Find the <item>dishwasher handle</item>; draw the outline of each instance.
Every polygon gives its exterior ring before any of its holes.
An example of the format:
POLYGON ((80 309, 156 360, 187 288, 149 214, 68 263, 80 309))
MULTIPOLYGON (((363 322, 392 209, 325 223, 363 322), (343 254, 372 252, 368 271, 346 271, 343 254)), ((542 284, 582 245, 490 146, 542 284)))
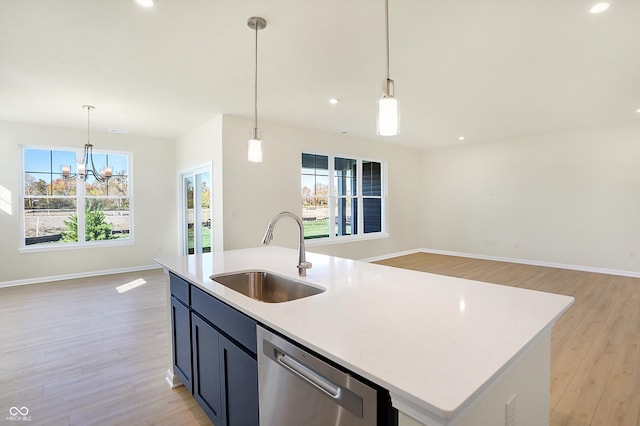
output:
MULTIPOLYGON (((346 387, 335 383, 317 372, 268 340, 263 339, 263 353, 280 366, 312 386, 323 394, 332 399, 338 404, 359 418, 364 418, 364 400, 362 396, 357 394, 347 386, 346 387)), ((341 372, 346 376, 349 374, 341 372)))
POLYGON ((340 392, 341 388, 334 385, 326 379, 300 362, 284 353, 278 352, 277 357, 278 362, 290 371, 317 388, 332 398, 337 399, 340 397, 340 392))

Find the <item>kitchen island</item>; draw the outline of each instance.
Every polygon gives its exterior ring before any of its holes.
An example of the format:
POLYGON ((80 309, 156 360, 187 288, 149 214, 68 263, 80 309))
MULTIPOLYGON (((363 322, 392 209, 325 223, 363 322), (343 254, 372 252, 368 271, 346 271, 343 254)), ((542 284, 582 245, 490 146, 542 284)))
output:
POLYGON ((394 268, 307 252, 307 260, 314 264, 305 277, 298 277, 296 267, 297 251, 278 247, 262 247, 209 254, 169 257, 156 259, 165 269, 251 318, 389 391, 392 405, 400 411, 400 425, 503 425, 510 417, 518 419, 518 424, 548 425, 550 366, 550 334, 553 323, 574 303, 571 297, 394 268), (295 279, 326 290, 319 294, 285 303, 265 303, 250 298, 213 281, 209 276, 247 270, 264 270, 295 279))

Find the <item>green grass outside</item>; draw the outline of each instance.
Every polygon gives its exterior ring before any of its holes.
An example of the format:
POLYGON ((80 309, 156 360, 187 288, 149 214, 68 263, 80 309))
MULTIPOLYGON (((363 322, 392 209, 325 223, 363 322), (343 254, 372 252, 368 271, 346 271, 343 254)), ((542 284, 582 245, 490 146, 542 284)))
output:
POLYGON ((329 236, 329 223, 328 219, 319 219, 321 220, 307 221, 303 221, 304 227, 304 231, 305 239, 309 239, 329 236))
MULTIPOLYGON (((202 227, 203 247, 203 252, 211 252, 211 229, 207 227, 202 227)), ((193 254, 194 246, 194 229, 189 227, 188 232, 188 252, 193 254)))

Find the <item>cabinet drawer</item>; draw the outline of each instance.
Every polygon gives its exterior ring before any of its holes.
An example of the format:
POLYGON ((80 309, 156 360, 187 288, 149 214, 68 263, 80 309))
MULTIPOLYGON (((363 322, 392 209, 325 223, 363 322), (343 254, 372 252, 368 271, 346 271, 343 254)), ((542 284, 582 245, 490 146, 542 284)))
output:
POLYGON ((181 278, 177 276, 170 272, 170 291, 173 296, 188 306, 190 303, 190 284, 181 278))
POLYGON ((192 291, 191 308, 196 312, 218 328, 223 332, 244 346, 254 354, 256 354, 257 339, 256 334, 256 322, 251 318, 220 301, 214 297, 193 286, 192 291))

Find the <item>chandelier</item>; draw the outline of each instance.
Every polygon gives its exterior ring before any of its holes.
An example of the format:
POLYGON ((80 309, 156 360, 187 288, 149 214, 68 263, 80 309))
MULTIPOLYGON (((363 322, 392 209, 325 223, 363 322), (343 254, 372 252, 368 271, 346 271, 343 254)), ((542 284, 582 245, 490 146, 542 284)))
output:
POLYGON ((87 111, 87 141, 84 146, 84 150, 82 162, 77 163, 77 173, 73 175, 71 173, 71 165, 62 165, 62 174, 64 178, 74 178, 78 177, 85 182, 87 178, 90 174, 99 182, 103 182, 107 180, 112 176, 113 172, 111 167, 107 166, 100 172, 98 172, 95 166, 93 158, 93 146, 90 141, 90 111, 96 107, 90 105, 82 105, 87 111))

